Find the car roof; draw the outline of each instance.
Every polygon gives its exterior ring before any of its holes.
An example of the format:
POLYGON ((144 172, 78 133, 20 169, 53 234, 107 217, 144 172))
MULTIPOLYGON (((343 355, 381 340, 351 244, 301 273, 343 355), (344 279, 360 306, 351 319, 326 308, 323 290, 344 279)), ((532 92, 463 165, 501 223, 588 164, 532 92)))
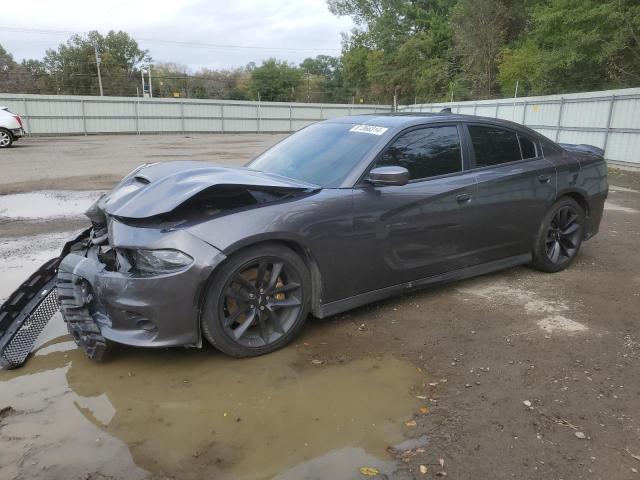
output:
POLYGON ((398 129, 401 129, 415 125, 434 123, 440 123, 444 121, 450 121, 457 122, 461 121, 468 122, 475 122, 490 123, 496 125, 501 125, 508 128, 515 128, 527 131, 530 129, 514 122, 506 120, 480 116, 457 114, 445 112, 424 113, 410 112, 396 112, 394 113, 370 114, 355 115, 342 117, 326 120, 327 123, 339 123, 360 124, 398 129))

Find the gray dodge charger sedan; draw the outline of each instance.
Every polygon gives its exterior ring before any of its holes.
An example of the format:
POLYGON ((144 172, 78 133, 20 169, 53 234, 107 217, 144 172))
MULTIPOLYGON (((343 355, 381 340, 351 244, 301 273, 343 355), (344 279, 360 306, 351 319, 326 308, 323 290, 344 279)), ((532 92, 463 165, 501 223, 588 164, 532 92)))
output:
POLYGON ((584 241, 597 234, 608 190, 606 166, 601 149, 586 145, 560 145, 527 128, 507 121, 443 113, 351 116, 315 123, 283 140, 240 169, 197 162, 173 162, 144 165, 134 171, 86 212, 93 226, 65 247, 62 256, 47 265, 48 279, 57 272, 57 292, 64 317, 75 340, 93 359, 101 357, 107 341, 139 346, 201 346, 204 338, 224 353, 238 357, 261 355, 286 345, 300 331, 310 313, 321 318, 417 288, 525 264, 545 272, 557 272, 571 265, 584 241))

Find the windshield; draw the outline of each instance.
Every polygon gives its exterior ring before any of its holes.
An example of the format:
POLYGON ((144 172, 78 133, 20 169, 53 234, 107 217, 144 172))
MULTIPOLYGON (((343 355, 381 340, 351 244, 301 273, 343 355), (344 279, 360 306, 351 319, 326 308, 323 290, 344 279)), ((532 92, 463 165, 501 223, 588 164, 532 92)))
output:
POLYGON ((297 132, 265 152, 250 163, 249 168, 293 178, 325 187, 338 187, 354 167, 380 139, 386 128, 357 126, 339 123, 317 123, 297 132))

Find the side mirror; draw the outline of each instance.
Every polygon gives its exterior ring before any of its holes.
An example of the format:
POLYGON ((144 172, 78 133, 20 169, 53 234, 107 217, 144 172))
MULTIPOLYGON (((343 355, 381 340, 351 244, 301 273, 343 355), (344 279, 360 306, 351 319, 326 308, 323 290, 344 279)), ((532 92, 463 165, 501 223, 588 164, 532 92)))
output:
POLYGON ((410 176, 408 171, 406 168, 398 166, 385 166, 379 167, 373 169, 369 172, 368 181, 374 185, 381 186, 401 186, 407 184, 409 181, 410 176))

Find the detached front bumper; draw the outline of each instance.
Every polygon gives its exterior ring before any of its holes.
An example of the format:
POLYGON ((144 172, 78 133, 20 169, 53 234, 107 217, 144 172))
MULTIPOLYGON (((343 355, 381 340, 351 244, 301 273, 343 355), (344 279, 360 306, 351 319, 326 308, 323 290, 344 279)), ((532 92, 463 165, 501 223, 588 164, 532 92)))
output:
POLYGON ((215 248, 183 231, 165 233, 160 230, 127 226, 114 222, 111 228, 110 237, 112 245, 125 248, 174 248, 189 254, 195 261, 185 269, 174 273, 151 276, 142 276, 110 270, 98 257, 100 246, 86 244, 72 249, 62 260, 59 267, 57 284, 62 313, 70 332, 78 344, 83 347, 90 358, 100 359, 107 340, 128 345, 154 347, 177 346, 192 346, 201 344, 199 323, 200 303, 205 285, 213 270, 225 257, 215 248))

